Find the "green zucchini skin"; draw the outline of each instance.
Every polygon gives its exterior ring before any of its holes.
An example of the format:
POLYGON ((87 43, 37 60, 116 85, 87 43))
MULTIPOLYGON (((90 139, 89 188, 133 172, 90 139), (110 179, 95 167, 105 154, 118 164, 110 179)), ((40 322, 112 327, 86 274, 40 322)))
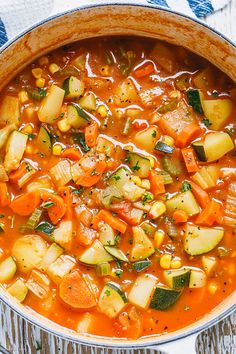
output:
POLYGON ((138 177, 144 178, 148 177, 150 172, 151 167, 150 160, 144 156, 140 154, 132 152, 128 152, 130 153, 127 153, 126 158, 127 163, 135 175, 140 176, 138 177))
POLYGON ((171 288, 176 289, 181 289, 189 285, 190 273, 191 273, 190 269, 183 269, 181 270, 168 270, 164 272, 165 274, 165 278, 169 280, 169 284, 167 283, 171 288))
POLYGON ((153 309, 157 310, 161 310, 161 311, 169 309, 170 307, 174 305, 180 296, 181 295, 181 291, 173 289, 171 289, 163 287, 157 287, 154 293, 150 304, 150 308, 153 309))
POLYGON ((192 147, 193 147, 196 153, 197 157, 199 161, 206 162, 207 160, 207 159, 205 151, 203 142, 194 142, 196 143, 192 143, 192 147))
POLYGON ((160 141, 158 141, 155 147, 155 151, 156 150, 162 153, 171 154, 174 152, 174 147, 170 146, 167 144, 160 141))
POLYGON ((199 90, 195 89, 189 89, 187 92, 187 100, 190 106, 191 105, 193 109, 196 113, 202 114, 200 115, 204 114, 201 102, 201 99, 199 90))
POLYGON ((144 270, 145 270, 151 266, 152 262, 149 260, 141 260, 143 261, 139 261, 134 263, 133 264, 132 266, 135 271, 139 273, 140 272, 144 270))
POLYGON ((113 246, 104 246, 105 250, 112 256, 119 260, 124 262, 128 262, 128 259, 123 252, 119 249, 113 246))
POLYGON ((121 297, 125 304, 126 303, 128 302, 128 300, 125 294, 120 288, 121 287, 117 286, 114 282, 109 282, 105 284, 107 285, 105 286, 107 286, 112 289, 116 291, 121 297))

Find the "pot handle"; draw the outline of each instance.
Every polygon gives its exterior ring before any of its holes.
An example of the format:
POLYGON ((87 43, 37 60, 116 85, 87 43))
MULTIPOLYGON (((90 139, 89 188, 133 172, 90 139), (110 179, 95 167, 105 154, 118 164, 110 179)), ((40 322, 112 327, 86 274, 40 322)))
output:
POLYGON ((156 347, 149 348, 152 349, 157 350, 164 353, 169 354, 181 354, 185 353, 192 354, 197 354, 196 349, 196 340, 199 333, 177 340, 164 344, 159 345, 156 347))

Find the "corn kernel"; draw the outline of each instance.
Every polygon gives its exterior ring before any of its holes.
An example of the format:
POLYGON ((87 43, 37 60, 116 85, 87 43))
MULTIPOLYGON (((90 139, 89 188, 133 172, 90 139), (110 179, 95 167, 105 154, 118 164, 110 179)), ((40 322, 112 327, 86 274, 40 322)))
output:
POLYGON ((176 260, 172 260, 171 263, 171 268, 176 269, 180 268, 182 265, 181 261, 177 259, 176 260))
POLYGON ((174 146, 175 141, 171 136, 165 135, 164 135, 162 139, 162 142, 172 147, 174 146))
POLYGON ((155 219, 157 218, 166 212, 166 207, 164 203, 162 202, 156 201, 158 202, 155 202, 152 206, 150 211, 149 214, 151 217, 151 218, 155 219))
POLYGON ((151 184, 150 186, 150 181, 147 179, 143 179, 141 185, 141 187, 146 188, 144 189, 150 190, 151 184))
POLYGON ((54 144, 53 147, 52 151, 53 155, 58 156, 60 156, 62 152, 62 146, 59 144, 54 144))
POLYGON ((138 186, 141 187, 142 183, 141 179, 139 178, 141 177, 136 176, 132 176, 131 178, 134 183, 138 186))
POLYGON ((29 121, 32 120, 35 114, 35 108, 33 107, 27 107, 24 111, 26 115, 26 116, 29 121))
POLYGON ((165 235, 165 233, 161 230, 159 230, 155 232, 154 237, 154 244, 156 248, 159 248, 163 242, 165 235))
POLYGON ((31 125, 30 124, 26 124, 28 125, 25 125, 21 131, 23 132, 21 133, 28 134, 32 134, 33 129, 31 125))
POLYGON ((160 260, 160 264, 161 268, 166 269, 170 269, 172 256, 169 254, 163 254, 165 255, 161 256, 160 260))
POLYGON ((179 100, 181 98, 181 94, 180 91, 176 90, 174 90, 169 93, 169 97, 175 99, 179 100))
POLYGON ((155 159, 151 156, 147 156, 148 160, 149 158, 150 163, 150 167, 153 168, 154 168, 155 164, 155 159))
POLYGON ((133 147, 132 145, 126 145, 124 149, 127 151, 132 152, 134 148, 133 147))
POLYGON ((60 68, 57 64, 53 63, 51 65, 50 63, 49 70, 51 74, 53 74, 60 70, 60 68))
POLYGON ((40 66, 43 66, 48 64, 49 62, 49 60, 47 56, 42 56, 42 57, 38 59, 38 62, 40 66))
POLYGON ((97 110, 97 111, 102 118, 105 118, 106 117, 108 112, 107 113, 107 109, 106 106, 102 105, 100 105, 97 110))
POLYGON ((29 99, 28 93, 24 90, 23 90, 18 93, 18 97, 20 101, 22 104, 26 103, 29 99))
POLYGON ((42 75, 43 70, 40 68, 35 68, 31 70, 33 76, 37 79, 41 77, 42 75))
POLYGON ((58 125, 58 127, 61 132, 65 132, 69 131, 71 127, 67 119, 68 118, 63 118, 65 119, 60 120, 57 125, 58 125))
POLYGON ((44 87, 45 83, 45 79, 43 78, 38 78, 36 81, 36 85, 39 89, 40 88, 44 87))
POLYGON ((216 284, 212 283, 211 282, 208 286, 208 290, 211 295, 214 295, 217 290, 217 288, 218 288, 216 284))
POLYGON ((109 65, 105 65, 100 68, 100 73, 104 76, 109 76, 110 74, 110 70, 111 72, 110 67, 109 65))

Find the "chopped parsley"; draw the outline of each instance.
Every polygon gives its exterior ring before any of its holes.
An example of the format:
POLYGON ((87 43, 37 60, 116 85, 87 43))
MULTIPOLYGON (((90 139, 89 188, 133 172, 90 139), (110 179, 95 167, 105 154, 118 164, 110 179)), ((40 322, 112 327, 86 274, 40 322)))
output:
POLYGON ((110 296, 111 293, 109 289, 105 289, 107 290, 105 292, 106 296, 110 296))
POLYGON ((42 206, 43 208, 47 209, 55 205, 55 203, 53 202, 48 201, 48 202, 43 203, 42 206))
POLYGON ((121 179, 121 177, 119 176, 115 176, 117 175, 113 176, 113 179, 117 180, 116 181, 121 179))
POLYGON ((133 171, 139 171, 140 170, 140 166, 138 166, 139 162, 138 160, 135 165, 131 167, 133 171))
POLYGON ((79 189, 73 189, 72 192, 73 194, 78 195, 82 194, 84 191, 84 187, 82 186, 81 185, 79 189))
POLYGON ((182 186, 181 191, 184 192, 191 191, 191 185, 186 181, 185 180, 182 184, 182 186))
POLYGON ((153 199, 151 194, 145 193, 144 195, 143 193, 142 199, 142 203, 145 204, 150 201, 152 201, 152 199, 153 199))
POLYGON ((153 130, 152 135, 153 138, 155 138, 157 134, 155 130, 153 130))
POLYGON ((208 128, 213 124, 211 123, 210 123, 209 119, 205 118, 203 118, 202 123, 208 128))

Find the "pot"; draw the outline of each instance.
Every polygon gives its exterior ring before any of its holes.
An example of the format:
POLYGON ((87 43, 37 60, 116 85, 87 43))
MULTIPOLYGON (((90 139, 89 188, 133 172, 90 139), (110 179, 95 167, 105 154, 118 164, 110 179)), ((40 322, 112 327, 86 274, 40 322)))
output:
MULTIPOLYGON (((157 38, 171 43, 185 47, 210 61, 236 81, 236 46, 222 35, 201 22, 175 12, 159 7, 148 5, 136 5, 130 2, 120 4, 99 2, 99 3, 78 8, 50 18, 37 24, 3 46, 0 51, 0 89, 25 66, 43 54, 63 45, 83 39, 109 35, 127 35, 157 38)), ((18 303, 0 286, 0 299, 8 305, 23 318, 47 331, 64 339, 95 347, 130 349, 149 347, 177 354, 185 348, 185 353, 195 353, 195 339, 200 332, 213 325, 227 316, 236 308, 236 291, 204 317, 192 324, 174 332, 159 336, 155 335, 132 341, 98 337, 90 335, 81 335, 69 329, 60 326, 44 318, 38 314, 18 303)))

